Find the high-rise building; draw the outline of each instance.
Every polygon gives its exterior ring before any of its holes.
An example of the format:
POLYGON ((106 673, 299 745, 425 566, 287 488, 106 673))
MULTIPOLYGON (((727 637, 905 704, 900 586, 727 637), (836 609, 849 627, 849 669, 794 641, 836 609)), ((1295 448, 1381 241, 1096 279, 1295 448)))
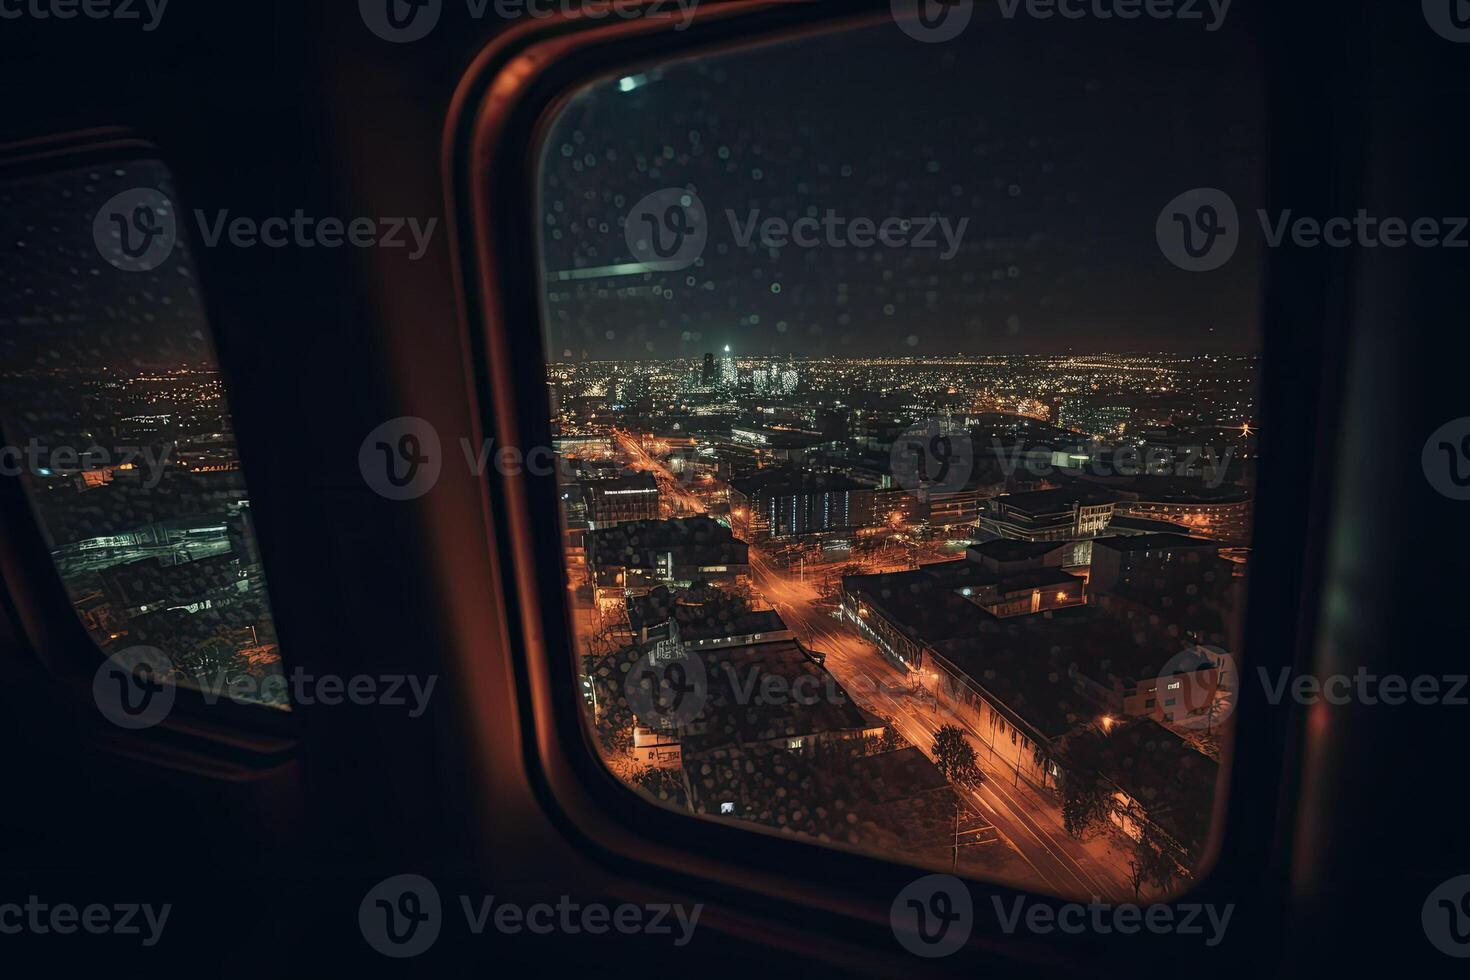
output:
POLYGON ((1125 405, 1103 403, 1088 397, 1067 397, 1062 400, 1059 415, 1059 422, 1063 427, 1101 438, 1115 438, 1124 432, 1130 420, 1132 410, 1125 405))
POLYGON ((703 362, 701 376, 702 383, 706 386, 711 386, 717 381, 717 373, 714 355, 712 352, 706 352, 703 357, 703 362))
POLYGON ((757 537, 783 537, 845 529, 854 526, 856 513, 852 503, 852 496, 869 488, 845 477, 831 474, 811 474, 792 469, 769 469, 753 476, 735 479, 730 482, 729 497, 736 526, 757 537))
POLYGON ((720 380, 722 384, 732 388, 738 383, 738 373, 735 361, 729 345, 725 345, 721 365, 721 375, 720 380))

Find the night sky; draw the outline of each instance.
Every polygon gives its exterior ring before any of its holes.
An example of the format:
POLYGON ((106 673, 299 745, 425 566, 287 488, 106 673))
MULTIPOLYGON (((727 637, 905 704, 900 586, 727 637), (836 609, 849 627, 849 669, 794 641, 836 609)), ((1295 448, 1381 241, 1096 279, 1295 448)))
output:
MULTIPOLYGON (((1248 352, 1256 349, 1260 235, 1247 233, 1235 258, 1215 273, 1184 273, 1163 258, 1153 236, 1163 204, 1193 186, 1223 187, 1246 215, 1259 204, 1263 149, 1259 69, 1241 21, 1209 34, 1197 23, 1014 20, 972 25, 958 40, 919 44, 891 24, 647 71, 629 92, 615 78, 580 97, 566 110, 545 147, 542 246, 548 273, 630 263, 622 219, 640 197, 671 185, 694 189, 710 214, 709 242, 699 263, 683 272, 626 274, 550 284, 546 308, 554 359, 693 358, 729 343, 737 353, 809 356, 1096 351, 1248 352), (740 247, 724 213, 756 210, 790 219, 834 209, 846 219, 937 215, 970 220, 958 255, 944 262, 937 249, 740 247)), ((159 164, 133 163, 91 168, 0 187, 0 363, 6 369, 58 366, 131 370, 202 363, 211 357, 197 286, 184 242, 157 270, 130 274, 108 266, 92 240, 92 219, 104 200, 129 187, 172 188, 159 164)))
POLYGON ((564 360, 695 357, 729 343, 737 354, 843 355, 1111 351, 1249 352, 1258 349, 1259 235, 1246 232, 1235 258, 1215 273, 1185 273, 1163 258, 1153 233, 1163 205, 1184 190, 1207 185, 1227 190, 1247 218, 1260 203, 1264 135, 1258 62, 1243 25, 1229 22, 1218 33, 1178 22, 1016 21, 971 24, 961 38, 942 44, 919 44, 891 25, 663 67, 626 92, 616 79, 587 91, 564 112, 545 148, 542 211, 551 356, 564 360), (739 247, 724 210, 746 217, 751 208, 792 219, 831 208, 848 217, 943 215, 971 219, 959 254, 945 262, 936 250, 739 247), (630 263, 622 217, 645 194, 670 186, 693 189, 709 213, 709 240, 699 264, 683 270, 554 282, 557 271, 630 263))
POLYGON ((151 271, 126 272, 113 267, 102 257, 93 236, 93 221, 100 207, 116 194, 140 187, 154 187, 172 199, 176 196, 166 170, 159 162, 139 161, 86 167, 0 186, 0 366, 0 370, 136 371, 211 364, 214 356, 186 243, 180 240, 164 265, 151 271))

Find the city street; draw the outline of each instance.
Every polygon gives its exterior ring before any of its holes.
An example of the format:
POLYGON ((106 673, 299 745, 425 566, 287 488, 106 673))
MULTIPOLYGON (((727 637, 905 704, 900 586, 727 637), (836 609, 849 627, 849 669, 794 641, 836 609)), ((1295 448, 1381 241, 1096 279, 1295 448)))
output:
POLYGON ((776 607, 785 621, 807 645, 826 654, 826 667, 862 707, 892 721, 898 732, 932 759, 933 735, 942 724, 957 724, 967 732, 985 778, 978 789, 959 789, 968 801, 1034 869, 1041 880, 1060 894, 1132 900, 1121 859, 1110 862, 1106 848, 1090 847, 1071 838, 1063 829, 1059 805, 1024 784, 1016 785, 1014 772, 990 763, 984 739, 956 717, 935 707, 927 695, 914 692, 907 677, 849 625, 815 604, 815 592, 775 570, 752 547, 751 562, 756 588, 776 607))
MULTIPOLYGON (((826 667, 862 707, 892 722, 898 733, 932 759, 933 734, 942 724, 956 724, 967 732, 985 778, 978 788, 956 787, 982 818, 994 825, 1004 841, 1026 861, 1043 884, 1058 894, 1116 901, 1133 901, 1132 889, 1127 883, 1126 857, 1107 833, 1090 842, 1079 842, 1064 832, 1059 803, 1016 779, 1013 772, 990 761, 983 736, 949 713, 938 708, 930 695, 913 692, 909 678, 847 624, 818 603, 816 588, 780 572, 754 545, 749 546, 754 586, 808 646, 826 654, 826 667)), ((704 513, 703 504, 628 433, 618 431, 615 438, 635 469, 653 472, 664 497, 679 515, 704 513)))

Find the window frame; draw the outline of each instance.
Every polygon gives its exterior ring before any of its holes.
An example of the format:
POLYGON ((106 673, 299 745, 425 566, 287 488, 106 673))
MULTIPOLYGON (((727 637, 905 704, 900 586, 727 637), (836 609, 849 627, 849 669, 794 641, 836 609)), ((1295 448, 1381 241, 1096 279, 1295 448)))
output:
MULTIPOLYGON (((196 688, 175 686, 175 700, 167 718, 151 728, 134 731, 119 729, 94 710, 87 712, 97 724, 89 733, 109 750, 179 769, 230 779, 263 778, 287 763, 296 745, 297 709, 283 710, 233 700, 223 693, 211 705, 196 688)), ((40 517, 21 479, 0 479, 0 597, 23 642, 48 675, 61 686, 70 700, 91 706, 93 675, 107 658, 83 626, 48 548, 40 517)), ((175 198, 181 196, 178 172, 160 147, 124 128, 101 128, 65 133, 0 147, 0 183, 7 184, 88 167, 130 162, 151 162, 163 167, 174 182, 175 198)), ((215 347, 206 286, 198 260, 200 248, 188 221, 179 221, 177 234, 189 250, 199 286, 201 310, 211 331, 211 347, 215 347)), ((241 466, 241 476, 248 488, 248 477, 241 466)))
MULTIPOLYGON (((768 942, 796 942, 809 929, 846 941, 865 966, 897 948, 888 931, 888 904, 903 886, 930 871, 870 854, 780 834, 759 825, 679 813, 640 797, 603 767, 589 739, 575 685, 576 647, 559 532, 551 549, 536 528, 561 527, 556 477, 486 473, 483 499, 504 609, 524 769, 544 810, 572 844, 614 870, 716 898, 760 916, 768 942)), ((671 60, 720 53, 880 22, 890 15, 885 0, 785 3, 774 0, 732 0, 700 6, 687 30, 677 33, 656 21, 604 24, 569 15, 513 26, 491 41, 470 66, 453 101, 443 140, 443 175, 477 432, 516 446, 549 445, 539 253, 539 156, 548 128, 568 99, 589 82, 671 60)), ((1310 659, 1328 500, 1327 479, 1341 354, 1326 342, 1328 318, 1346 309, 1346 256, 1266 254, 1262 285, 1259 414, 1268 421, 1255 490, 1251 577, 1244 629, 1251 668, 1299 667, 1310 659)), ((1234 935, 1253 930, 1256 944, 1280 937, 1290 892, 1293 816, 1302 768, 1303 710, 1269 704, 1259 685, 1241 685, 1234 739, 1222 754, 1213 825, 1200 879, 1173 900, 1244 905, 1234 935)), ((1333 81, 1292 64, 1291 46, 1262 43, 1269 111, 1262 123, 1270 138, 1263 165, 1272 202, 1289 190, 1313 189, 1295 200, 1324 208, 1343 198, 1352 168, 1325 167, 1335 143, 1360 135, 1311 111, 1333 81), (1311 166, 1323 166, 1340 180, 1326 185, 1311 166)), ((1096 971, 1099 953, 1113 953, 1123 969, 1141 949, 1109 936, 1008 936, 979 911, 968 948, 940 962, 949 970, 1002 955, 1018 963, 1096 971)), ((1059 906, 1069 901, 996 881, 965 879, 980 910, 993 898, 1059 906)), ((1173 935, 1151 937, 1148 952, 1190 945, 1173 935)), ((475 664, 463 664, 472 688, 492 683, 475 664)), ((923 973, 924 963, 899 952, 897 962, 923 973)))

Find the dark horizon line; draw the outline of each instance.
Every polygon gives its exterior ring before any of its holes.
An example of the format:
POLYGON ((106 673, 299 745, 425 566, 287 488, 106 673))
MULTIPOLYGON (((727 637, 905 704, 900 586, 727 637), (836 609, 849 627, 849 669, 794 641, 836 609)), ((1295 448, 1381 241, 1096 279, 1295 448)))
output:
MULTIPOLYGON (((1139 357, 1162 356, 1180 358, 1224 357, 1237 358, 1260 358, 1261 352, 1219 351, 1144 351, 1088 350, 1062 352, 915 354, 813 355, 741 353, 731 351, 730 356, 736 359, 762 358, 801 361, 926 360, 1026 358, 1060 358, 1086 356, 1119 357, 1139 357)), ((699 362, 704 355, 658 358, 635 357, 619 358, 590 358, 578 360, 547 360, 548 366, 592 364, 699 362)), ((724 351, 716 350, 705 353, 714 353, 718 360, 724 351)))

